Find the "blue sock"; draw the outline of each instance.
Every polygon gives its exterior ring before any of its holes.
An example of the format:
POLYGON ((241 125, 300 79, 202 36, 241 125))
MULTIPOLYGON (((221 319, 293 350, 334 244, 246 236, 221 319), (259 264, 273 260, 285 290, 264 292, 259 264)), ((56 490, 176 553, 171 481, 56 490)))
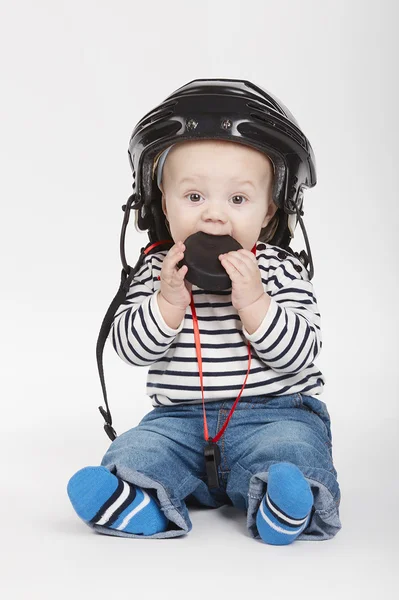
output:
POLYGON ((75 473, 68 482, 67 491, 70 500, 78 516, 84 521, 130 533, 149 535, 166 530, 168 520, 165 516, 156 502, 145 490, 121 479, 102 466, 89 466, 83 468, 75 473))
POLYGON ((275 545, 287 545, 294 541, 303 530, 307 527, 314 499, 310 486, 300 470, 296 465, 286 462, 279 462, 270 466, 266 493, 259 507, 256 518, 256 524, 261 538, 267 543, 275 545))

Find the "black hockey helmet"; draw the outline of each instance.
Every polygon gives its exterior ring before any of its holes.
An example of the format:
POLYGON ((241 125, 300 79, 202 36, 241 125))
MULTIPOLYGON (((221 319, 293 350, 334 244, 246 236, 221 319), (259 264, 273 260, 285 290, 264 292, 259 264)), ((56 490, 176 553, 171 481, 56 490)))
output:
POLYGON ((226 79, 195 79, 175 91, 142 118, 135 127, 129 142, 128 155, 133 174, 133 193, 122 208, 125 212, 120 245, 122 265, 127 272, 128 268, 125 256, 124 241, 130 210, 136 209, 136 224, 140 230, 147 230, 150 243, 171 239, 162 209, 162 194, 157 184, 156 171, 158 158, 166 148, 180 141, 205 139, 238 142, 252 147, 266 154, 273 163, 275 172, 273 184, 272 197, 278 209, 272 219, 261 232, 259 239, 280 247, 298 256, 306 268, 310 261, 309 280, 313 277, 313 264, 308 240, 302 218, 303 190, 316 184, 315 158, 310 144, 291 112, 274 95, 246 80, 226 79), (298 254, 288 248, 299 220, 303 232, 308 255, 303 251, 298 254))

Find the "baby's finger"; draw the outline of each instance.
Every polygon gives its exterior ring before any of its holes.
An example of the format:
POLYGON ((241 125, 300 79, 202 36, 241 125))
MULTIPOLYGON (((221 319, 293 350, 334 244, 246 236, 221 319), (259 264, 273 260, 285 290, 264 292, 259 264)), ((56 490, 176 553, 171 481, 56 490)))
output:
POLYGON ((245 271, 249 274, 256 273, 259 269, 257 261, 253 254, 247 251, 243 252, 239 251, 236 256, 243 266, 244 264, 245 271))
POLYGON ((241 275, 237 268, 229 258, 222 257, 221 261, 222 265, 233 282, 238 281, 240 280, 241 276, 241 275))
POLYGON ((241 249, 237 252, 243 257, 245 257, 252 262, 256 264, 258 262, 255 255, 254 256, 253 252, 245 249, 241 249))
POLYGON ((233 254, 226 255, 221 258, 222 266, 229 265, 229 264, 233 267, 235 271, 239 273, 243 276, 248 276, 250 272, 247 263, 238 256, 237 253, 231 253, 233 254))
POLYGON ((236 257, 240 260, 248 264, 251 263, 257 264, 257 260, 253 253, 245 249, 239 249, 238 251, 234 251, 234 256, 236 257))
POLYGON ((235 265, 239 264, 243 267, 241 270, 243 274, 246 273, 254 273, 258 268, 256 257, 253 256, 251 257, 249 252, 245 250, 240 250, 238 251, 234 251, 225 255, 224 255, 228 261, 230 259, 235 265))
POLYGON ((184 244, 182 242, 178 242, 174 247, 174 257, 178 256, 182 256, 184 252, 185 248, 184 244))
POLYGON ((178 262, 182 259, 184 255, 182 251, 175 247, 173 247, 165 258, 163 265, 165 265, 165 266, 169 273, 173 273, 178 262))
POLYGON ((188 269, 187 265, 183 265, 177 272, 177 277, 178 275, 179 280, 184 280, 184 278, 188 270, 188 269))

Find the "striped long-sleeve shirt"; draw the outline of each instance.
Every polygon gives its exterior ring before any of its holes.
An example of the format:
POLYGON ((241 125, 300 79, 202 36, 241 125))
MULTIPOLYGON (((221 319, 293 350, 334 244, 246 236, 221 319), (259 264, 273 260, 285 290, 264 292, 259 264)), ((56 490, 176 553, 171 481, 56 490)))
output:
MULTIPOLYGON (((248 368, 248 340, 251 348, 251 363, 247 381, 241 397, 259 395, 280 395, 301 392, 310 395, 321 395, 326 380, 314 363, 321 350, 322 342, 319 313, 313 286, 304 267, 298 258, 276 246, 257 242, 256 256, 265 292, 271 297, 271 303, 263 320, 256 331, 248 333, 231 301, 231 289, 215 292, 192 286, 200 336, 203 374, 204 401, 235 400, 243 385, 248 368)), ((157 300, 161 283, 159 279, 163 261, 169 248, 147 256, 132 281, 125 303, 121 304, 115 315, 109 337, 119 357, 130 365, 149 366, 146 392, 151 398, 152 406, 202 403, 202 397, 191 310, 188 306, 183 320, 177 329, 170 328, 163 319, 157 300)))

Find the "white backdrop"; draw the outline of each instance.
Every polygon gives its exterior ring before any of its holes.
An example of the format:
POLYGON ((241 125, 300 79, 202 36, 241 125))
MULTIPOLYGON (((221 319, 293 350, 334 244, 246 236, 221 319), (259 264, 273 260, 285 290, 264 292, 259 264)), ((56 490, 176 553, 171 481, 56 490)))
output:
MULTIPOLYGON (((398 579, 393 567, 398 559, 398 251, 395 236, 399 214, 397 202, 398 76, 397 3, 387 0, 216 1, 188 2, 173 0, 169 2, 10 0, 0 3, 1 88, 1 269, 2 459, 2 567, 6 598, 103 597, 122 591, 162 594, 164 598, 202 597, 203 593, 278 593, 278 599, 292 596, 359 597, 362 590, 393 598, 398 579), (99 464, 109 444, 97 406, 104 405, 94 352, 101 321, 120 284, 119 236, 123 215, 121 208, 131 193, 131 175, 127 152, 129 137, 137 121, 170 93, 194 78, 246 78, 275 94, 291 110, 311 142, 316 156, 318 184, 305 194, 304 217, 315 266, 314 287, 322 317, 323 349, 317 363, 327 380, 323 395, 332 419, 333 453, 342 495, 341 516, 343 528, 332 541, 297 542, 287 547, 275 547, 254 541, 246 531, 245 516, 229 506, 213 511, 192 509, 193 530, 186 537, 145 541, 96 535, 75 514, 65 491, 70 476, 82 466, 99 464)), ((117 434, 134 426, 152 407, 145 390, 147 368, 129 367, 107 345, 104 362, 109 401, 117 434)), ((135 265, 140 248, 148 242, 147 234, 136 232, 132 217, 128 229, 128 263, 135 265)), ((306 249, 299 224, 293 249, 306 249)))

